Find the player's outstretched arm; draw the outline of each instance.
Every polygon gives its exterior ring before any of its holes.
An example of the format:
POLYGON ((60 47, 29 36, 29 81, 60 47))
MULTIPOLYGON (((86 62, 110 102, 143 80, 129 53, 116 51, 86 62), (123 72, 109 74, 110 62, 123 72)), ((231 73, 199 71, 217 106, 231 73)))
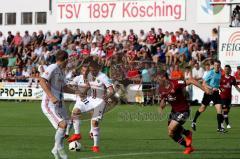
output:
POLYGON ((186 85, 193 85, 199 88, 205 92, 205 93, 210 94, 211 94, 211 91, 208 86, 209 85, 205 86, 205 84, 206 84, 204 80, 203 83, 204 84, 201 84, 197 81, 191 78, 191 79, 186 80, 186 85))
POLYGON ((50 99, 53 104, 56 104, 58 100, 57 99, 51 92, 49 86, 48 81, 45 79, 41 77, 39 79, 40 82, 39 83, 42 88, 47 95, 50 99))

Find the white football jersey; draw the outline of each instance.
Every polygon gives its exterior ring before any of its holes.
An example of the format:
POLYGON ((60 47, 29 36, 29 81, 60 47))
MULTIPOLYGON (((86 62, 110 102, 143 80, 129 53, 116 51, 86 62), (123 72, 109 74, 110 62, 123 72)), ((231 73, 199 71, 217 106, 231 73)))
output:
MULTIPOLYGON (((87 85, 84 79, 83 75, 78 75, 80 76, 76 76, 71 83, 72 84, 80 86, 79 89, 81 89, 81 87, 86 87, 87 85)), ((79 97, 77 94, 76 101, 77 102, 81 101, 80 95, 79 97)), ((90 89, 88 93, 90 96, 90 89)))
MULTIPOLYGON (((47 80, 50 86, 50 89, 53 95, 59 100, 63 100, 63 88, 66 84, 65 74, 64 73, 59 67, 57 64, 52 64, 48 66, 45 71, 41 76, 43 78, 47 80)), ((46 95, 44 91, 44 98, 46 98, 46 95)))
POLYGON ((99 72, 97 76, 94 78, 91 73, 89 73, 88 78, 89 83, 91 88, 91 96, 94 98, 102 98, 107 92, 107 88, 111 86, 113 86, 112 82, 108 77, 107 75, 101 72, 99 72))

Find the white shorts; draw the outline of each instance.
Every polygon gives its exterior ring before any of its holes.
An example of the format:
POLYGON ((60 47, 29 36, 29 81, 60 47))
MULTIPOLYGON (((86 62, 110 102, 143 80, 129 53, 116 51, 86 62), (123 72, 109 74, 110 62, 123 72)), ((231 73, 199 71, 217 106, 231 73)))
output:
POLYGON ((65 121, 69 119, 69 117, 66 109, 64 105, 60 106, 59 104, 53 104, 50 100, 46 98, 47 99, 43 99, 41 106, 42 110, 44 114, 49 120, 55 129, 57 129, 60 122, 65 120, 65 121))
POLYGON ((102 119, 105 107, 106 104, 104 100, 100 98, 96 98, 88 97, 87 98, 81 101, 77 101, 76 104, 75 104, 73 109, 76 108, 78 108, 82 113, 91 111, 93 110, 92 120, 100 120, 102 119))

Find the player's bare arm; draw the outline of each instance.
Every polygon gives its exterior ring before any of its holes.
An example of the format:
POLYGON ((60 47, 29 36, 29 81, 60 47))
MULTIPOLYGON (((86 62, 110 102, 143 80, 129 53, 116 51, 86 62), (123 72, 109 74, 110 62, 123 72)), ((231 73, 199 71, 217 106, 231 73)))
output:
POLYGON ((39 83, 42 88, 47 95, 50 99, 53 104, 56 104, 58 100, 51 92, 50 88, 49 87, 48 81, 45 79, 40 77, 39 80, 40 82, 39 83))
POLYGON ((189 85, 191 84, 199 88, 205 92, 205 93, 210 94, 212 93, 212 87, 211 87, 208 85, 207 84, 204 80, 202 84, 201 84, 197 81, 193 79, 188 79, 187 81, 186 79, 186 84, 189 85))
POLYGON ((166 106, 166 102, 165 99, 161 99, 160 103, 159 112, 162 116, 163 112, 163 111, 166 106))

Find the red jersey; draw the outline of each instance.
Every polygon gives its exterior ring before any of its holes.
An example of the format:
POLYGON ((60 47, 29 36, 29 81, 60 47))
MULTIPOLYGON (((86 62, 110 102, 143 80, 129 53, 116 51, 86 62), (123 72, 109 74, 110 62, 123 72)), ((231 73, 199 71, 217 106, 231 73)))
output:
POLYGON ((104 43, 108 43, 112 42, 113 36, 109 34, 105 35, 104 39, 104 43))
POLYGON ((113 48, 111 49, 107 49, 106 54, 107 59, 111 58, 113 55, 115 49, 113 48))
POLYGON ((172 89, 169 94, 164 94, 161 92, 159 92, 161 98, 166 100, 172 107, 172 112, 185 112, 189 111, 189 108, 190 106, 184 94, 184 89, 186 86, 186 85, 185 81, 181 80, 170 80, 171 84, 173 88, 172 89))
POLYGON ((128 35, 128 40, 133 43, 134 41, 135 43, 136 37, 134 34, 129 34, 131 35, 128 35))
POLYGON ((231 76, 230 77, 222 76, 220 83, 220 87, 221 91, 220 93, 221 99, 231 99, 232 97, 232 86, 235 86, 236 85, 236 81, 235 77, 231 76))
POLYGON ((84 49, 80 52, 84 55, 89 55, 90 54, 90 50, 86 49, 84 49))
POLYGON ((156 41, 156 36, 153 34, 149 34, 147 37, 147 42, 150 44, 154 44, 156 41))
POLYGON ((237 84, 240 84, 240 74, 238 70, 237 73, 236 71, 234 75, 237 81, 237 84))

